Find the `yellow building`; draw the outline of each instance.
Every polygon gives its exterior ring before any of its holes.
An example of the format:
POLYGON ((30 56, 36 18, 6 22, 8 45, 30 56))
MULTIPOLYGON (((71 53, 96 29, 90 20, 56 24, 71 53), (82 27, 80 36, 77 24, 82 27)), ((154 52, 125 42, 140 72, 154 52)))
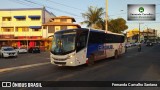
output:
POLYGON ((147 29, 139 32, 139 29, 128 30, 127 33, 127 41, 130 42, 137 42, 138 40, 139 34, 140 32, 140 41, 144 41, 145 42, 149 41, 156 42, 157 36, 157 30, 153 29, 149 28, 151 29, 147 29))
POLYGON ((43 31, 42 24, 43 24, 49 21, 51 17, 52 18, 56 16, 52 13, 48 11, 44 8, 25 8, 23 9, 0 9, 0 45, 6 45, 19 46, 17 47, 24 46, 28 47, 39 46, 44 46, 44 41, 42 40, 43 36, 43 31))
POLYGON ((140 41, 143 41, 144 39, 144 37, 141 30, 139 33, 139 29, 136 28, 132 30, 129 30, 125 33, 127 33, 127 42, 132 42, 130 43, 138 42, 139 34, 140 32, 140 41))

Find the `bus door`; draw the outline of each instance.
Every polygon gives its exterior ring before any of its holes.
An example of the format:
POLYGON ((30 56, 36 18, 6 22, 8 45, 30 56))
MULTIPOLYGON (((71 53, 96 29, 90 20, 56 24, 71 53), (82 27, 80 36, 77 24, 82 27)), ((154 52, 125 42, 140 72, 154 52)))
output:
POLYGON ((76 55, 77 61, 76 59, 77 64, 82 64, 86 63, 87 58, 86 57, 87 48, 86 50, 87 46, 86 48, 87 39, 88 31, 81 31, 77 33, 76 46, 76 55))

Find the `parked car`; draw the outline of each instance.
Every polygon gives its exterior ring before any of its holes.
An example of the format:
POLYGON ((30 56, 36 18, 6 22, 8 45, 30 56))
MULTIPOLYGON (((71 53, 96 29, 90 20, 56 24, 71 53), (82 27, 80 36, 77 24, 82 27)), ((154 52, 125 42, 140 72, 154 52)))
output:
POLYGON ((152 42, 148 42, 147 41, 146 46, 153 46, 153 43, 152 42))
POLYGON ((0 56, 3 57, 17 57, 18 55, 17 51, 12 47, 8 46, 3 46, 5 47, 1 47, 0 52, 0 56))
POLYGON ((136 44, 135 43, 131 43, 130 42, 131 46, 136 46, 136 44))
POLYGON ((136 46, 136 43, 131 43, 131 46, 136 46))
POLYGON ((134 44, 137 46, 141 44, 141 43, 138 42, 134 44))
POLYGON ((20 48, 15 48, 15 50, 19 53, 27 53, 27 49, 23 47, 18 47, 20 48))
POLYGON ((28 52, 31 53, 40 53, 40 48, 36 47, 32 47, 28 49, 28 52))
POLYGON ((132 46, 131 45, 130 43, 126 43, 125 45, 127 48, 132 46))

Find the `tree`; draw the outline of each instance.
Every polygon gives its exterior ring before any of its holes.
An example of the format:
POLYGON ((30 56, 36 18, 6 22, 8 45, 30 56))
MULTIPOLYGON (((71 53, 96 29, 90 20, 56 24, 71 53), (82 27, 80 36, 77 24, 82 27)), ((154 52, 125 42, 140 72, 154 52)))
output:
MULTIPOLYGON (((106 21, 103 16, 105 15, 104 9, 103 8, 99 8, 90 6, 89 8, 88 6, 88 11, 84 13, 82 13, 82 15, 85 20, 86 21, 81 22, 81 24, 87 24, 87 27, 98 29, 100 29, 105 30, 106 22, 106 21)), ((112 19, 108 21, 108 30, 116 33, 121 33, 121 31, 123 31, 129 28, 128 27, 126 24, 126 21, 122 18, 118 18, 116 19, 112 19)))
POLYGON ((118 19, 113 19, 109 20, 108 25, 108 30, 116 33, 121 33, 121 31, 123 31, 129 28, 128 27, 126 24, 126 21, 122 18, 116 18, 118 19))
POLYGON ((102 24, 104 21, 102 18, 105 13, 103 8, 99 8, 90 6, 89 8, 88 6, 88 11, 86 13, 82 13, 82 15, 85 20, 86 21, 81 22, 81 24, 87 24, 87 27, 89 27, 97 29, 102 29, 102 24))

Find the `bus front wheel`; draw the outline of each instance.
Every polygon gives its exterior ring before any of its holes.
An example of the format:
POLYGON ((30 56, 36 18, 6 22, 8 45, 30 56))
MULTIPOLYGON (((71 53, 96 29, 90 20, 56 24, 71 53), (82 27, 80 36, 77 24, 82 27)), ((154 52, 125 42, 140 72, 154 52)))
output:
POLYGON ((89 59, 88 60, 88 66, 92 66, 94 63, 94 55, 90 55, 89 59))

